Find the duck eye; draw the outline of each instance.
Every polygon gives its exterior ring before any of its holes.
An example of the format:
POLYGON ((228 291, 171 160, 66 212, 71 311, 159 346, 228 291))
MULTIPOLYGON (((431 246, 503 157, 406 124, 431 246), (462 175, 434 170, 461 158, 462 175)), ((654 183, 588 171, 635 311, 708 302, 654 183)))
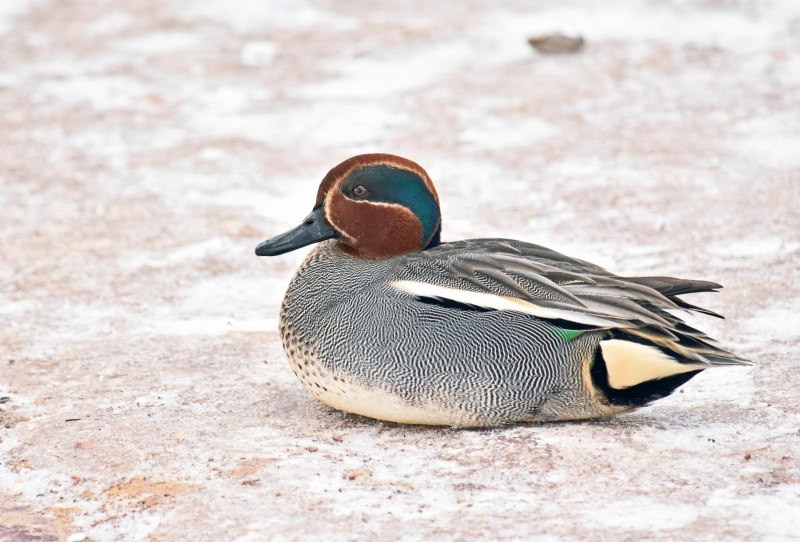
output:
POLYGON ((352 190, 353 195, 357 197, 362 197, 366 195, 367 194, 367 190, 364 186, 360 185, 356 186, 352 190))

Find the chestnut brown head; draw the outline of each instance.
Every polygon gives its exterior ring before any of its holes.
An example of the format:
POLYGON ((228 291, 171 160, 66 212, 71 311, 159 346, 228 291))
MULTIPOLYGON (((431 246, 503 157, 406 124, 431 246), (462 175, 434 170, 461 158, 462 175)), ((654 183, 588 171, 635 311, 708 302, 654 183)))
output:
POLYGON ((439 243, 441 220, 438 198, 434 187, 426 172, 417 164, 409 160, 389 154, 366 154, 350 158, 330 170, 321 182, 313 212, 296 228, 262 243, 256 249, 256 255, 277 255, 323 240, 335 238, 344 252, 360 258, 381 259, 426 249, 439 243))

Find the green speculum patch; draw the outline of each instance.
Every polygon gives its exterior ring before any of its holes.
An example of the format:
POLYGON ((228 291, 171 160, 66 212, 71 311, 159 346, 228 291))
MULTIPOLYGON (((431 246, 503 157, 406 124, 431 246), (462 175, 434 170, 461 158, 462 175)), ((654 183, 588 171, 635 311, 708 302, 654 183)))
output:
POLYGON ((562 328, 558 328, 558 330, 567 342, 571 341, 575 339, 585 332, 581 330, 571 330, 562 328))

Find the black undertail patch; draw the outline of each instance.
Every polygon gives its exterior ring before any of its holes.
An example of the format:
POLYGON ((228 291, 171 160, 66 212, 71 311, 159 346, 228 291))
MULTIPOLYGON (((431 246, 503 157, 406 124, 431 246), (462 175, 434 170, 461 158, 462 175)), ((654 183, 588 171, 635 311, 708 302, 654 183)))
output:
MULTIPOLYGON (((616 389, 610 386, 608 378, 608 373, 605 361, 602 356, 602 351, 598 343, 596 348, 590 371, 591 377, 595 387, 603 393, 610 405, 625 407, 640 407, 667 396, 671 394, 679 387, 701 372, 702 369, 688 372, 648 381, 623 389, 616 389)), ((635 341, 652 346, 657 346, 645 341, 635 341)), ((675 352, 670 352, 671 356, 675 357, 675 352)), ((630 340, 626 335, 625 340, 630 340)))

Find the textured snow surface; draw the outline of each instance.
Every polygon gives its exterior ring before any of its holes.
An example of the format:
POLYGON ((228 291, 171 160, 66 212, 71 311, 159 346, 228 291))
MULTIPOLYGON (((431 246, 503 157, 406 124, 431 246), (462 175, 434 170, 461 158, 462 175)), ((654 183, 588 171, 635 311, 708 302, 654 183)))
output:
POLYGON ((374 2, 317 0, 169 1, 16 0, 0 2, 0 399, 0 533, 0 540, 248 540, 279 539, 800 540, 800 10, 797 0, 587 1, 374 2), (287 366, 276 334, 278 303, 304 251, 266 260, 252 255, 256 243, 294 225, 308 213, 323 173, 349 155, 376 150, 404 155, 424 165, 436 183, 444 207, 444 239, 500 235, 543 244, 625 274, 666 274, 715 280, 726 285, 721 293, 693 299, 728 317, 690 319, 758 367, 707 372, 650 408, 609 420, 474 431, 401 427, 334 412, 308 397, 287 366), (528 36, 555 31, 582 34, 588 43, 578 55, 543 56, 528 48, 528 36))

